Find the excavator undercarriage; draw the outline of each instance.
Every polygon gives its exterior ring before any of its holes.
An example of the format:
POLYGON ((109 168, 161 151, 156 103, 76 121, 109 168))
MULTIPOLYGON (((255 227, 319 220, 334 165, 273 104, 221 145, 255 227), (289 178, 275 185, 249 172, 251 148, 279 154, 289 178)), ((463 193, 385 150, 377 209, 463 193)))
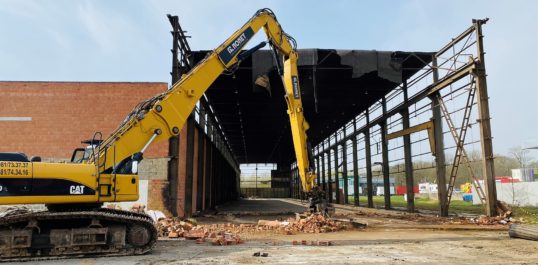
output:
POLYGON ((157 232, 153 221, 148 215, 119 210, 101 208, 96 210, 80 211, 65 211, 59 212, 47 211, 22 213, 5 216, 0 219, 0 255, 3 261, 27 261, 78 256, 78 257, 95 255, 102 256, 117 256, 139 254, 143 254, 151 250, 157 239, 157 232))

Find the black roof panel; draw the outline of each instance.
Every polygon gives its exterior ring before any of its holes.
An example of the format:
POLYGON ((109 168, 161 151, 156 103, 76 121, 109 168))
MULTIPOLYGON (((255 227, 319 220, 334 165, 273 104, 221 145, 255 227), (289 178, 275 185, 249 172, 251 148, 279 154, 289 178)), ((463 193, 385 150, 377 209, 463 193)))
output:
MULTIPOLYGON (((400 52, 320 49, 305 49, 299 51, 298 69, 305 116, 310 125, 308 136, 314 146, 381 98, 430 62, 433 53, 423 52, 400 52)), ((256 52, 242 63, 233 75, 222 75, 215 81, 206 94, 220 122, 224 132, 229 140, 233 151, 239 163, 288 163, 294 159, 290 128, 286 108, 282 83, 269 50, 261 50, 256 52), (255 85, 255 80, 262 75, 267 75, 270 81, 270 89, 255 85)), ((195 51, 192 58, 196 63, 204 58, 208 51, 195 51)))

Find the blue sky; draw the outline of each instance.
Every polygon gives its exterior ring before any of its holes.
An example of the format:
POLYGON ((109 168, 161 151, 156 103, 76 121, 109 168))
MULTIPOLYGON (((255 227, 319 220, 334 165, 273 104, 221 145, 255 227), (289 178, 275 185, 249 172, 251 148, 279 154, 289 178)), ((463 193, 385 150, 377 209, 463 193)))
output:
MULTIPOLYGON (((169 82, 171 35, 166 13, 178 15, 183 26, 193 38, 189 40, 193 50, 213 49, 246 21, 258 8, 267 7, 273 9, 285 30, 297 39, 300 48, 330 48, 423 51, 436 50, 469 26, 472 18, 491 18, 484 28, 487 66, 495 153, 507 154, 510 147, 538 142, 538 123, 536 119, 538 96, 538 61, 534 58, 538 43, 538 1, 337 1, 293 1, 289 0, 259 1, 248 0, 206 1, 157 0, 139 1, 74 1, 66 0, 50 1, 0 0, 0 80, 93 81, 152 81, 169 82)), ((530 152, 532 156, 538 158, 538 150, 530 152)))

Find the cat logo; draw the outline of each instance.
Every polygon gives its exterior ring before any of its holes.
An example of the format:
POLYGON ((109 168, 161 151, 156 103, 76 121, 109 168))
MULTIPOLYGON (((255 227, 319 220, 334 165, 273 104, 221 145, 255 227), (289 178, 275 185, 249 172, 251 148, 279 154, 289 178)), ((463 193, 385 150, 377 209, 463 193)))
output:
POLYGON ((84 192, 84 190, 85 186, 70 186, 70 194, 82 195, 84 192))

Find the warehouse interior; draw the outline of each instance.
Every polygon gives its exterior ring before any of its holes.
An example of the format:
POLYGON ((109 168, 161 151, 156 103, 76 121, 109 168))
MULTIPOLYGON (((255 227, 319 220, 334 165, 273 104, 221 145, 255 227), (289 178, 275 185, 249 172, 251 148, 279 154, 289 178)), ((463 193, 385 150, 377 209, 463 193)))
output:
MULTIPOLYGON (((364 196, 368 198, 367 207, 376 207, 373 203, 372 171, 375 166, 380 165, 385 199, 383 207, 390 210, 390 175, 403 174, 407 185, 407 211, 414 212, 413 172, 419 169, 413 167, 413 159, 430 162, 430 168, 434 168, 439 186, 439 214, 447 217, 455 179, 461 163, 461 171, 471 162, 480 162, 483 166, 483 172, 472 174, 473 184, 478 192, 488 216, 496 214, 496 200, 486 80, 481 28, 488 20, 473 20, 473 24, 438 51, 423 51, 419 52, 313 49, 299 49, 298 65, 305 116, 310 126, 307 133, 314 155, 318 184, 329 194, 328 199, 333 203, 359 205, 359 179, 367 179, 364 196), (480 157, 469 160, 466 149, 480 152, 480 157), (349 178, 356 180, 354 187, 348 187, 349 178), (471 117, 480 122, 469 123, 471 117)), ((186 188, 184 197, 170 193, 171 205, 181 205, 181 214, 186 216, 239 197, 251 195, 253 190, 239 188, 240 164, 274 164, 276 169, 271 171, 271 183, 279 191, 264 190, 267 197, 282 197, 281 188, 289 186, 289 197, 304 199, 299 174, 296 167, 282 84, 278 74, 279 63, 269 50, 259 50, 241 63, 233 73, 223 74, 214 82, 196 108, 179 138, 187 146, 178 153, 176 138, 170 141, 170 169, 179 164, 179 174, 173 170, 169 171, 170 190, 193 186, 198 192, 203 189, 203 195, 196 195, 186 188), (211 163, 219 163, 226 171, 212 171, 211 163), (207 154, 216 152, 219 157, 208 160, 207 154), (221 183, 228 185, 224 190, 221 183)), ((168 16, 172 27, 172 83, 207 56, 208 51, 192 51, 188 43, 188 39, 176 16, 168 16)))

